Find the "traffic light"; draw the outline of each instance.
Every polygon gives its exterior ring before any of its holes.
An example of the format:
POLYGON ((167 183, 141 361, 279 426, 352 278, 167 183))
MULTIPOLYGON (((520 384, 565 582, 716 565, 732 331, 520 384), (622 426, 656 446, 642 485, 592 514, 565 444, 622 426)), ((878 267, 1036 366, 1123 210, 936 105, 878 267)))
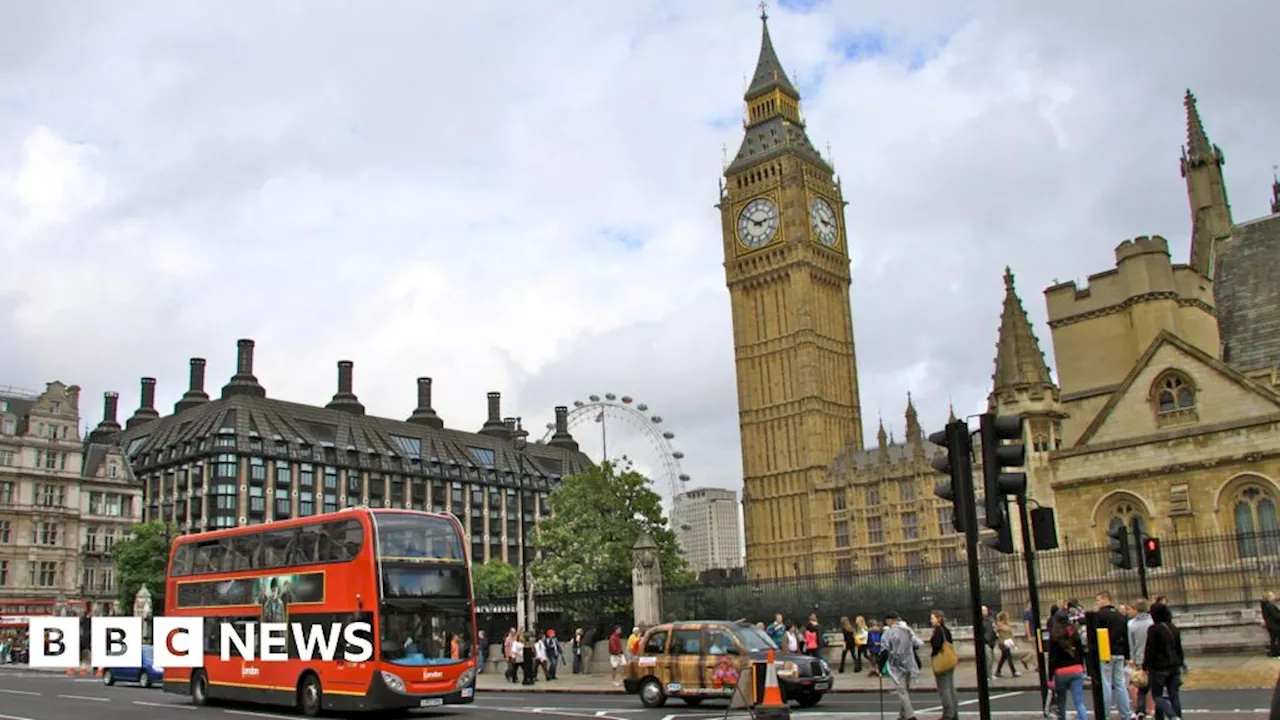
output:
POLYGON ((1143 552, 1144 566, 1147 568, 1156 568, 1161 567, 1162 563, 1161 550, 1158 538, 1151 537, 1147 537, 1143 544, 1143 552))
POLYGON ((1107 534, 1109 539, 1108 546, 1110 553, 1110 562, 1114 567, 1122 569, 1132 569, 1132 564, 1129 529, 1121 523, 1117 523, 1116 525, 1108 529, 1107 534))
POLYGON ((985 546, 1003 554, 1015 554, 1015 549, 1012 536, 1012 525, 1007 516, 1007 503, 1000 510, 1002 517, 994 536, 983 538, 982 542, 985 546))
POLYGON ((988 528, 998 530, 1005 523, 1006 515, 1004 509, 1007 504, 1006 497, 1025 494, 1027 485, 1026 473, 1021 472, 1003 472, 1007 468, 1023 467, 1025 460, 1025 445, 1020 442, 1023 437, 1023 423, 1020 417, 1000 417, 991 412, 980 416, 980 428, 986 513, 985 524, 988 528))
POLYGON ((934 492, 936 496, 951 503, 953 507, 953 528, 960 533, 966 532, 965 519, 967 515, 963 498, 966 479, 971 485, 972 479, 972 469, 969 438, 967 424, 958 420, 948 424, 943 431, 932 434, 929 438, 930 442, 945 449, 948 454, 934 458, 931 462, 932 468, 948 477, 937 485, 934 492))

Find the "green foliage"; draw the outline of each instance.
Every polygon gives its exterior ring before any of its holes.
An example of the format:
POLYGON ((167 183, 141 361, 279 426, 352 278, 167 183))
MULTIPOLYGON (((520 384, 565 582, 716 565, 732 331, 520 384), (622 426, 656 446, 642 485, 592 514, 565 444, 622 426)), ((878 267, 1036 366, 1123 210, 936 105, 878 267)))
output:
POLYGON ((116 581, 121 612, 131 614, 136 594, 145 583, 151 593, 154 614, 160 615, 164 613, 165 575, 171 540, 178 535, 177 531, 161 522, 150 522, 133 526, 130 531, 131 537, 117 542, 113 545, 111 554, 115 568, 116 581))
POLYGON ((472 565, 472 578, 474 594, 477 598, 502 598, 516 595, 518 590, 520 578, 520 571, 510 564, 497 560, 491 560, 480 565, 472 565))
POLYGON ((549 498, 553 514, 539 525, 535 543, 545 556, 531 569, 539 586, 552 591, 557 589, 584 590, 630 586, 634 561, 633 548, 642 531, 647 531, 657 546, 664 582, 688 582, 689 576, 675 537, 663 512, 661 497, 653 490, 647 478, 628 468, 619 470, 609 461, 580 474, 566 477, 549 498))

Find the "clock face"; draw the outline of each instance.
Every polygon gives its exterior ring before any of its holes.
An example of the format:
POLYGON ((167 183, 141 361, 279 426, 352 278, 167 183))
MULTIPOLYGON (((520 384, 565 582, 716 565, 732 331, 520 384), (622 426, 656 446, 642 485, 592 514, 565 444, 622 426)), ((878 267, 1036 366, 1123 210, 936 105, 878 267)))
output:
POLYGON ((824 199, 815 197, 810 202, 810 217, 812 229, 817 240, 827 247, 835 247, 838 240, 838 223, 836 215, 830 205, 824 199))
POLYGON ((778 228, 779 219, 777 206, 767 198, 757 198, 749 203, 742 211, 738 219, 737 231, 740 242, 750 249, 757 249, 766 245, 772 240, 778 228))

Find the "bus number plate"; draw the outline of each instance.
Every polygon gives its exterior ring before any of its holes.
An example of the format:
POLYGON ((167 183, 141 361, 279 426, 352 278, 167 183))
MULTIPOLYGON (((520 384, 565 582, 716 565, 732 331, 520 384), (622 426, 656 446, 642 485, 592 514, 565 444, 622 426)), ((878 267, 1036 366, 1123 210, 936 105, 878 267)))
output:
POLYGON ((444 700, 441 698, 428 698, 420 701, 420 707, 430 707, 441 706, 444 704, 444 700))

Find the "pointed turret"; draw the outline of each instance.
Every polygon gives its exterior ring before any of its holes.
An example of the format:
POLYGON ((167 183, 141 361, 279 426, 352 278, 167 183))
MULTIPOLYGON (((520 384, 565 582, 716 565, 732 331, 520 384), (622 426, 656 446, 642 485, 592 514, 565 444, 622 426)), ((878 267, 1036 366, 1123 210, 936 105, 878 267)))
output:
POLYGON ((755 71, 744 95, 746 110, 744 125, 747 131, 742 144, 732 163, 725 170, 726 176, 731 176, 747 168, 784 154, 797 154, 829 175, 834 173, 829 164, 815 148, 805 132, 800 107, 800 94, 782 66, 770 37, 767 12, 761 11, 762 30, 761 43, 755 71))
POLYGON ((996 347, 995 370, 993 374, 993 396, 1004 392, 1036 388, 1049 389, 1054 386, 1050 372, 1031 324, 1016 290, 1014 276, 1010 268, 1006 267, 1004 278, 1005 292, 1001 322, 996 347))
POLYGON ((1225 161, 1222 151, 1210 142, 1201 119, 1194 94, 1188 89, 1184 97, 1186 116, 1187 145, 1182 148, 1181 172, 1186 181, 1192 220, 1192 231, 1190 264, 1204 277, 1213 278, 1214 256, 1217 242, 1231 234, 1233 225, 1228 197, 1222 170, 1225 161))
POLYGON ((882 455, 886 455, 887 453, 889 443, 888 439, 888 435, 882 419, 880 417, 877 435, 879 451, 882 455))
POLYGON ((906 440, 910 443, 917 444, 923 437, 923 432, 919 422, 917 410, 916 410, 911 393, 908 391, 907 398, 908 401, 905 413, 906 429, 906 440))
POLYGON ((800 95, 783 69, 770 37, 767 11, 762 7, 761 15, 762 29, 761 46, 754 74, 744 97, 748 103, 775 90, 779 90, 798 101, 800 95))
POLYGON ((1273 183, 1272 190, 1273 194, 1271 202, 1271 210, 1273 214, 1280 214, 1280 173, 1278 173, 1273 175, 1273 183))
POLYGON ((949 414, 948 423, 956 422, 959 419, 956 415, 953 404, 949 404, 949 414))

